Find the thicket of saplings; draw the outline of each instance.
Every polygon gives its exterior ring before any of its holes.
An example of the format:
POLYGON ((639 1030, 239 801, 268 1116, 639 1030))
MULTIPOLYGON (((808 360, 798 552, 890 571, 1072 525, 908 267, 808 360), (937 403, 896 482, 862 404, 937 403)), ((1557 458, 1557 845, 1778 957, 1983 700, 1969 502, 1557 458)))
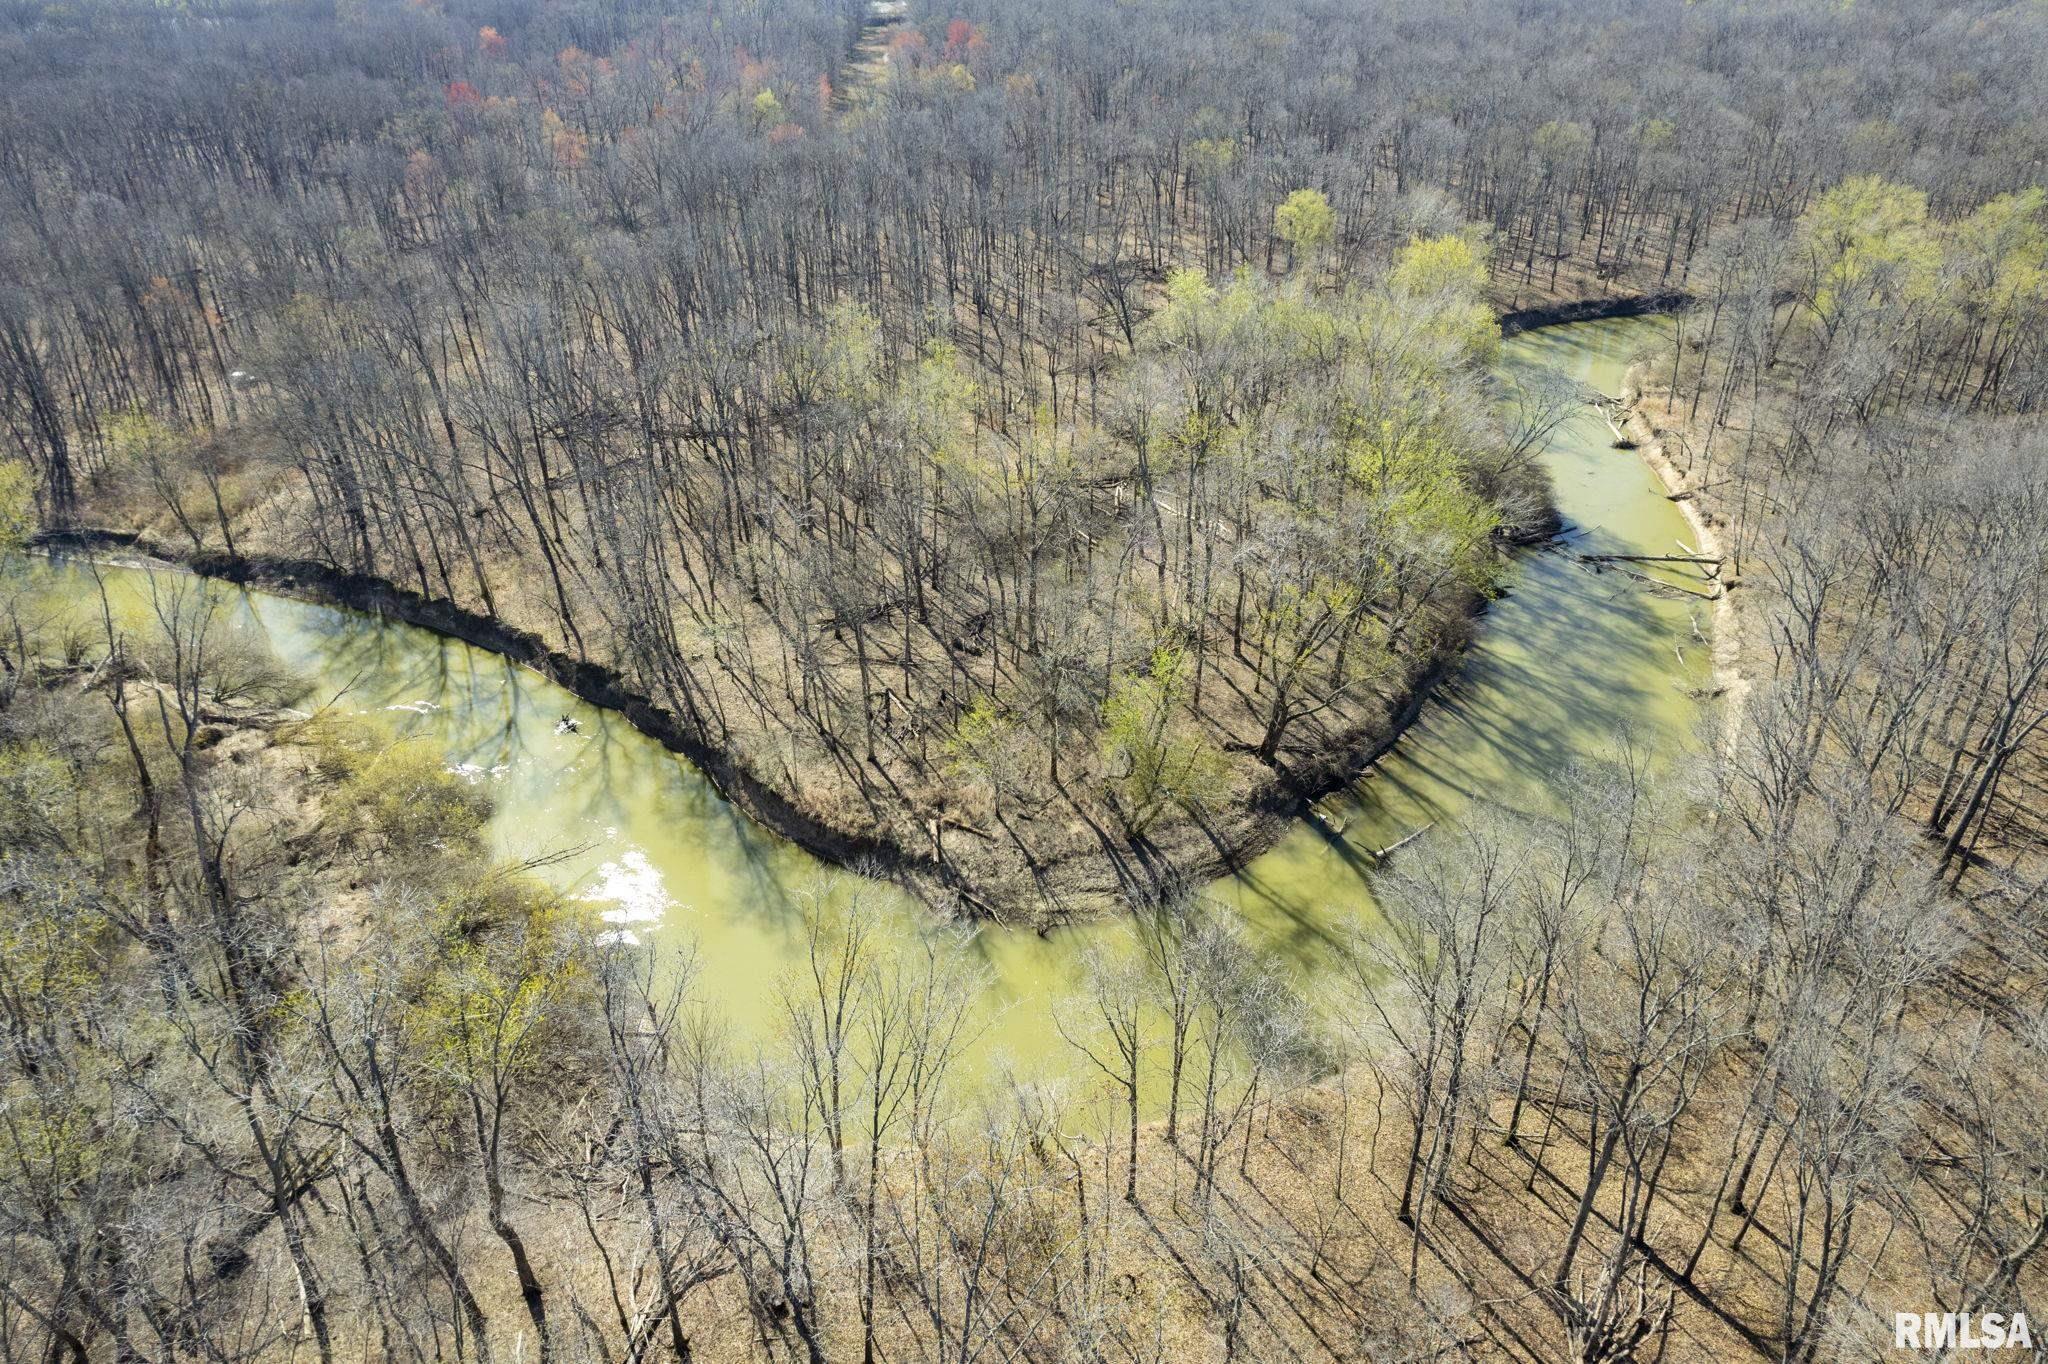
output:
MULTIPOLYGON (((1696 254, 1748 221, 1789 222, 1843 175, 1874 172, 1922 186, 1944 223, 2025 186, 2041 158, 2039 7, 1604 4, 1543 7, 1118 5, 922 7, 863 42, 855 3, 472 7, 384 2, 347 6, 14 6, 1 15, 0 92, 14 136, 0 160, 0 410, 49 521, 144 522, 197 548, 310 554, 522 623, 605 661, 814 814, 936 859, 988 907, 1039 910, 1240 840, 1247 799, 1372 735, 1384 704, 1445 644, 1446 609, 1482 574, 1481 526, 1528 527, 1532 488, 1490 486, 1492 451, 1513 447, 1438 341, 1440 269, 1419 292, 1386 266, 1411 238, 1442 246, 1468 218, 1491 232, 1492 289, 1504 302, 1686 283, 1696 254), (1217 296, 1169 304, 1169 273, 1200 267, 1217 296), (1293 296, 1231 283, 1243 268, 1292 276, 1293 296)), ((2008 406, 2038 387, 2038 321, 1962 311, 1934 290, 1922 360, 2008 406)))

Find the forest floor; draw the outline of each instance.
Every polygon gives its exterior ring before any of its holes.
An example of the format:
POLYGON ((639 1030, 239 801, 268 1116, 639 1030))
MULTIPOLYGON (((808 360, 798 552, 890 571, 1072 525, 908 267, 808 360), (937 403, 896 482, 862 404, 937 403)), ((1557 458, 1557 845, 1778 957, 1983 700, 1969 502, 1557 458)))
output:
MULTIPOLYGON (((1031 1359, 1039 1332, 1095 1341, 1096 1358, 1133 1364, 1453 1359, 1547 1364, 1568 1356, 1570 1304, 1596 1295, 1621 1210, 1619 1180, 1601 1194, 1563 1295, 1554 1286, 1590 1158, 1586 1112, 1555 1094, 1555 1077, 1538 1077, 1515 1144, 1505 1143, 1506 1097, 1485 1107, 1468 1133, 1469 1157, 1428 1203, 1418 1235, 1397 1216, 1408 1134, 1400 1094, 1367 1066, 1279 1092, 1237 1127, 1215 1160, 1214 1188, 1202 1189, 1197 1113, 1185 1108, 1176 1143, 1158 1120, 1141 1128, 1136 1200, 1124 1200, 1125 1144, 1045 1133, 1042 1182, 1019 1191, 1013 1210, 1043 1224, 1042 1252, 1063 1266, 1037 1289, 1051 1317, 1014 1332, 989 1327, 999 1351, 1031 1359)), ((1615 1315, 1648 1323, 1648 1342, 1631 1358, 1667 1364, 1778 1360, 1793 1192, 1775 1180, 1754 1187, 1754 1216, 1722 1206, 1709 1227, 1750 1075, 1741 1063, 1719 1067, 1700 1103, 1720 1102, 1723 1118, 1667 1162, 1645 1244, 1626 1256, 1615 1315)), ((1962 1228, 1943 1210, 1909 1232, 1874 1215, 1853 1241, 1847 1291, 1825 1359, 1882 1358, 1894 1311, 1929 1303, 1926 1265, 1962 1228)), ((684 1309, 695 1356, 711 1362, 757 1357, 763 1338, 737 1275, 702 1288, 684 1309)), ((886 1302, 878 1323, 879 1358, 916 1358, 923 1329, 913 1250, 884 1235, 880 1251, 886 1302)), ((604 1293, 584 1227, 567 1209, 529 1226, 529 1244, 553 1282, 572 1282, 594 1302, 604 1293)), ((827 1358, 859 1357, 857 1275, 820 1279, 827 1358)), ((814 1228, 813 1254, 833 1263, 860 1255, 858 1201, 849 1189, 842 1213, 814 1228)), ((518 1320, 509 1266, 491 1263, 492 1316, 518 1320)), ((1006 1259, 990 1271, 1013 1287, 1046 1269, 1038 1258, 1006 1259)), ((482 1260, 500 1251, 480 1226, 469 1242, 482 1260)), ((1105 1096, 1093 1126, 1115 1128, 1114 1103, 1105 1096)), ((2040 1291, 2041 1271, 2028 1271, 2028 1291, 2040 1291)))
MULTIPOLYGON (((1078 1091, 1044 1127, 1043 1178, 1019 1193, 1062 1268, 1038 1290, 1063 1336, 1096 1340, 1100 1358, 1139 1362, 1457 1358, 1539 1363, 1558 1358, 1570 1309, 1553 1285, 1591 1153, 1586 1112, 1539 1066, 1514 1144, 1504 1140, 1509 1108, 1502 1094, 1479 1106, 1466 1133, 1470 1153, 1412 1231, 1396 1215, 1409 1141, 1402 1090, 1368 1060, 1329 1077, 1280 1077, 1209 1160, 1216 1183, 1201 1188, 1200 1112, 1185 1103, 1177 1142, 1156 1119, 1141 1128, 1136 1201, 1124 1201, 1122 1141, 1068 1134, 1119 1130, 1114 1087, 1078 1091)), ((1640 1358, 1683 1364, 1776 1358, 1781 1285, 1796 1254, 1785 1235, 1793 1191, 1765 1182, 1752 1223, 1725 1208, 1707 1225, 1750 1071, 1739 1053, 1713 1068, 1696 1105, 1721 1114, 1671 1155, 1644 1246, 1622 1289, 1624 1315, 1643 1313, 1654 1328, 1640 1358)), ((300 922, 298 932, 348 940, 369 922, 367 903, 325 828, 320 722, 274 705, 208 703, 201 712, 200 757, 217 789, 257 795, 242 841, 272 848, 321 882, 323 913, 300 922)), ((1967 1198, 1924 1199, 1923 1221, 1906 1229, 1872 1216, 1858 1233, 1831 1359, 1881 1354, 1891 1311, 1928 1302, 1925 1265, 1963 1230, 1953 1219, 1967 1198)), ((527 1240, 548 1281, 595 1305, 609 1294, 590 1237, 624 1218, 605 1192, 596 1221, 565 1192, 521 1204, 527 1240)), ((711 1362, 758 1357, 763 1337, 740 1276, 726 1274, 694 1293, 685 1312, 696 1356, 711 1362)), ((885 1235, 881 1358, 916 1358, 923 1305, 912 1250, 885 1235)), ((1998 999, 2023 1006, 2034 972, 2024 954, 2039 930, 1985 920, 1968 978, 1998 999)), ((461 1235, 487 1310, 509 1335, 522 1316, 509 1261, 474 1209, 461 1235)), ((858 1350, 857 1274, 823 1277, 828 1358, 851 1358, 858 1350)), ((1583 1298, 1599 1278, 1622 1193, 1617 1180, 1593 1207, 1592 1232, 1571 1278, 1571 1295, 1583 1298)), ((820 1263, 856 1263, 865 1229, 850 1193, 814 1229, 820 1263)), ((1921 1035, 1935 1038, 1961 1001, 1932 992, 1916 1007, 1921 1035)), ((67 699, 93 680, 88 669, 50 667, 42 681, 67 699)), ((1036 1258, 1004 1262, 992 1272, 1019 1282, 1045 1271, 1036 1258)), ((1033 1337, 994 1329, 1003 1345, 1031 1358, 1033 1337)), ((149 684, 129 683, 131 706, 154 709, 149 684)), ((1947 1180, 1948 1163, 1928 1161, 1920 1177, 1947 1180)), ((956 1136, 973 1131, 972 1113, 960 1115, 956 1136)), ((2038 1267, 2025 1278, 2029 1293, 2042 1290, 2038 1267)))
MULTIPOLYGON (((1756 580, 1765 573, 1763 531, 1757 528, 1771 497, 1770 489, 1750 487, 1749 530, 1735 543, 1744 483, 1738 474, 1750 445, 1782 439, 1800 419, 1785 395, 1766 390, 1761 407, 1745 400, 1720 413, 1672 392, 1668 375, 1657 366, 1639 364, 1630 370, 1622 396, 1626 431, 1699 535, 1700 553, 1723 556, 1719 580, 1727 590, 1715 604, 1715 688, 1736 714, 1754 679, 1771 677, 1774 665, 1766 622, 1758 617, 1756 580)), ((2048 743, 2021 749, 2005 778, 2030 797, 2004 803, 1988 815, 1980 859, 1983 869, 2009 879, 2048 874, 2048 794, 2048 743)), ((1918 790, 1902 815, 1924 823, 1932 800, 1918 790)), ((1930 842, 1930 857, 1938 853, 1938 844, 1930 842)))

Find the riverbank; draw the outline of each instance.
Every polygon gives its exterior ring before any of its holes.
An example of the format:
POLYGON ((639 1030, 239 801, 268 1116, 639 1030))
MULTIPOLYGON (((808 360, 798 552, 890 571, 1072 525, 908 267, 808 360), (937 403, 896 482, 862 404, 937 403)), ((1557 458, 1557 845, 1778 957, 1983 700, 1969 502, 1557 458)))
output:
MULTIPOLYGON (((1739 716, 1751 683, 1743 666, 1743 639, 1735 594, 1741 585, 1738 562, 1724 536, 1728 523, 1717 509, 1712 483, 1703 475, 1696 479, 1690 459, 1682 468, 1674 447, 1684 445, 1683 432, 1659 424, 1649 412, 1643 367, 1638 363, 1628 369, 1621 394, 1622 429, 1646 465, 1653 471, 1693 532, 1692 545, 1700 555, 1720 558, 1719 591, 1712 603, 1711 696, 1725 703, 1726 717, 1739 716)), ((1733 732, 1732 723, 1723 723, 1720 733, 1723 744, 1733 732)))
MULTIPOLYGON (((273 556, 183 552, 142 533, 100 527, 39 532, 30 547, 53 557, 87 557, 125 566, 177 570, 286 598, 398 621, 506 658, 590 704, 621 715, 633 728, 688 760, 720 794, 752 821, 825 862, 900 882, 927 903, 1014 926, 1044 927, 1085 918, 1173 885, 1206 883, 1234 874, 1276 845, 1316 802, 1351 784, 1398 741, 1471 639, 1468 627, 1402 688, 1403 701, 1379 723, 1356 726, 1313 761, 1281 768, 1226 811, 1166 821, 1142 839, 1119 839, 1091 820, 1103 852, 1097 857, 1074 851, 1039 864, 1027 885, 977 880, 956 849, 964 836, 986 838, 979 831, 932 822, 933 855, 908 849, 890 837, 842 827, 766 781, 689 722, 640 693, 618 670, 561 652, 531 632, 374 576, 345 573, 317 561, 273 556)), ((1475 597, 1464 620, 1475 620, 1483 604, 1475 597)))
POLYGON ((68 555, 107 556, 114 563, 173 569, 313 604, 393 619, 485 650, 531 670, 588 703, 620 714, 637 730, 690 761, 727 801, 773 832, 834 863, 901 878, 929 877, 935 872, 886 842, 839 830, 808 814, 706 740, 683 720, 631 689, 615 670, 556 651, 537 635, 471 611, 445 599, 427 597, 378 577, 342 572, 317 561, 218 553, 186 554, 140 533, 99 528, 38 532, 30 547, 60 557, 68 555))
MULTIPOLYGON (((980 782, 963 780, 956 799, 922 800, 916 788, 897 788, 900 805, 834 801, 816 766, 718 739, 714 725, 663 706, 621 668, 571 655, 555 641, 507 621, 503 591, 495 614, 403 587, 383 577, 342 572, 323 562, 260 552, 269 545, 237 531, 243 554, 186 553, 147 533, 104 528, 47 534, 44 547, 92 554, 131 553, 281 596, 397 620, 506 658, 626 722, 695 766, 723 798, 754 823, 823 861, 894 880, 948 913, 1037 928, 1097 917, 1167 889, 1236 875, 1299 829, 1318 803, 1352 785, 1399 741, 1443 682, 1458 669, 1485 599, 1475 594, 1448 616, 1430 649, 1382 686, 1381 695, 1327 716, 1272 766, 1252 764, 1235 744, 1236 773, 1229 794, 1198 815, 1172 808, 1142 834, 1133 835, 1071 778, 1046 807, 1017 814, 1017 827, 975 814, 980 782)), ((1670 305, 1671 296, 1582 301, 1558 314, 1632 316, 1670 305)), ((1243 688, 1247 680, 1217 673, 1211 686, 1243 688)), ((1366 848, 1367 853, 1411 831, 1404 827, 1366 848)))
POLYGON ((1666 290, 1649 293, 1575 299, 1503 311, 1498 318, 1503 338, 1546 327, 1601 320, 1647 316, 1675 311, 1691 301, 1691 296, 1682 290, 1666 290))

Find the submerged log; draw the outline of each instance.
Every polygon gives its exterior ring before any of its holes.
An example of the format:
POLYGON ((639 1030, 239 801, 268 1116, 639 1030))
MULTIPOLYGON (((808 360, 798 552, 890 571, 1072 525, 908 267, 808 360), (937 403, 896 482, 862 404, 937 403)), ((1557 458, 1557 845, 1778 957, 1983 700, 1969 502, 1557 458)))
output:
POLYGON ((1394 853, 1420 838, 1434 826, 1434 820, 1406 835, 1392 844, 1373 851, 1372 856, 1379 861, 1385 861, 1394 853))
POLYGON ((1324 807, 1328 801, 1314 803, 1308 807, 1309 817, 1331 835, 1341 837, 1348 823, 1346 816, 1324 807))
POLYGON ((1624 565, 1623 561, 1662 562, 1654 556, 1597 556, 1580 554, 1573 557, 1594 573, 1616 572, 1630 578, 1655 591, 1711 601, 1717 600, 1725 589, 1718 580, 1719 564, 1704 575, 1702 581, 1714 584, 1714 590, 1710 592, 1699 591, 1681 584, 1657 578, 1624 565))
POLYGON ((1617 566, 1605 566, 1595 565, 1595 571, 1610 571, 1622 573, 1654 590, 1711 601, 1719 598, 1721 591, 1718 587, 1715 592, 1702 592, 1679 584, 1661 580, 1631 569, 1617 566))

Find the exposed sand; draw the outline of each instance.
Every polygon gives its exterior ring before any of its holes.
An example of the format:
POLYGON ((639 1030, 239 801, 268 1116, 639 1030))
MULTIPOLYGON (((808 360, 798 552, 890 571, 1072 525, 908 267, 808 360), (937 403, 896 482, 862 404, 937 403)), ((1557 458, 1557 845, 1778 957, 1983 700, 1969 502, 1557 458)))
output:
MULTIPOLYGON (((1694 535, 1693 547, 1701 554, 1722 557, 1726 552, 1718 528, 1719 522, 1697 488, 1671 457, 1664 431, 1643 411, 1638 371, 1632 366, 1624 382, 1622 397, 1625 433, 1644 461, 1657 474, 1694 535)), ((1721 590, 1713 600, 1712 679, 1713 694, 1725 702, 1728 721, 1721 728, 1721 741, 1725 744, 1733 732, 1733 718, 1739 716, 1751 683, 1741 667, 1741 642, 1733 595, 1740 583, 1724 557, 1720 580, 1721 590)))

